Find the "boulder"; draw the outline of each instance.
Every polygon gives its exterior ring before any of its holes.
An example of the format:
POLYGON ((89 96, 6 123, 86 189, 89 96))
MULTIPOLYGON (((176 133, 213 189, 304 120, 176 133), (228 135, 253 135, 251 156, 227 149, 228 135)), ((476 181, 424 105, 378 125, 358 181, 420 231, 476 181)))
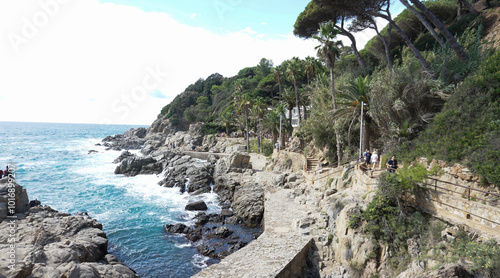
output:
POLYGON ((185 207, 186 210, 190 211, 207 210, 208 208, 206 204, 203 200, 192 200, 188 202, 188 203, 185 207))
POLYGON ((214 229, 207 233, 207 237, 210 238, 226 238, 230 236, 233 232, 226 227, 224 226, 222 226, 215 229, 214 229))
MULTIPOLYGON (((11 271, 6 263, 0 265, 0 277, 134 277, 138 277, 134 271, 124 265, 107 253, 108 241, 106 235, 102 230, 102 225, 94 219, 75 216, 68 213, 61 213, 47 206, 38 206, 28 209, 22 216, 16 216, 16 247, 16 267, 11 271)), ((8 245, 2 245, 0 249, 0 261, 9 261, 8 245)), ((2 221, 0 225, 0 234, 8 235, 11 228, 8 221, 2 221)))
POLYGON ((447 263, 443 265, 438 269, 430 273, 429 278, 446 278, 450 277, 457 278, 470 278, 475 277, 469 273, 464 266, 457 263, 447 263))
POLYGON ((116 168, 114 174, 123 174, 127 176, 134 176, 140 174, 158 174, 162 172, 162 167, 161 163, 158 163, 155 159, 151 157, 146 157, 133 156, 123 159, 121 162, 116 168))
POLYGON ((260 225, 263 217, 264 211, 264 191, 262 187, 257 183, 247 183, 238 187, 235 192, 233 198, 233 210, 236 215, 242 218, 244 222, 250 225, 260 225))
POLYGON ((17 213, 23 213, 28 211, 30 207, 30 203, 28 198, 27 191, 21 186, 16 183, 14 179, 6 178, 2 178, 0 181, 0 222, 8 216, 17 213))
POLYGON ((165 231, 171 233, 181 233, 185 234, 189 233, 190 229, 185 225, 181 223, 177 223, 179 224, 166 224, 164 228, 165 231))

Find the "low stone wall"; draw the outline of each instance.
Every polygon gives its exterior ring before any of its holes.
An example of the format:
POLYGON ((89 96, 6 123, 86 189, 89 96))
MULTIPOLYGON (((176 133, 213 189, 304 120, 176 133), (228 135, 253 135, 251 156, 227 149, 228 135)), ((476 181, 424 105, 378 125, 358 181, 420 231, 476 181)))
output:
POLYGON ((181 152, 185 155, 188 155, 194 158, 195 158, 203 160, 208 160, 209 157, 213 155, 214 156, 216 156, 220 158, 224 157, 228 157, 232 154, 223 153, 219 153, 203 152, 185 151, 181 152))

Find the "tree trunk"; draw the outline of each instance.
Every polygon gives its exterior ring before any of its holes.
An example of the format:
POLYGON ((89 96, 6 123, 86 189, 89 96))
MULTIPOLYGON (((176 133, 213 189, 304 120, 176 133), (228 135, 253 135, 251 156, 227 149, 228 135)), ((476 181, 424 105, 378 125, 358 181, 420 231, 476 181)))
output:
POLYGON ((466 0, 458 0, 459 2, 460 3, 466 7, 469 12, 473 13, 477 13, 477 12, 470 3, 466 0))
POLYGON ((303 105, 304 116, 304 120, 307 120, 307 110, 306 105, 303 105))
MULTIPOLYGON (((370 149, 370 134, 368 126, 366 123, 367 121, 365 120, 363 123, 363 145, 362 150, 366 149, 370 149)), ((366 114, 365 113, 365 117, 366 119, 366 114)))
POLYGON ((393 69, 393 60, 390 53, 390 46, 392 35, 391 33, 392 29, 392 25, 389 24, 387 32, 389 41, 386 40, 385 37, 380 34, 377 27, 375 22, 373 20, 372 23, 374 27, 373 29, 375 30, 377 35, 382 42, 384 46, 386 57, 389 69, 392 71, 393 69))
POLYGON ((340 141, 340 136, 337 130, 335 132, 336 136, 336 140, 337 156, 338 161, 337 166, 338 167, 342 166, 341 165, 342 157, 342 153, 340 141))
POLYGON ((301 115, 300 111, 301 113, 299 102, 298 88, 296 83, 294 83, 295 94, 296 98, 296 104, 298 111, 298 123, 300 126, 301 122, 301 115))
POLYGON ((367 67, 365 62, 364 61, 364 60, 357 49, 356 42, 356 41, 353 35, 343 28, 336 25, 335 27, 336 27, 341 31, 340 34, 347 36, 351 41, 351 46, 358 63, 363 70, 364 71, 366 72, 367 71, 367 67))
POLYGON ((429 65, 422 56, 418 50, 411 41, 407 35, 393 20, 386 16, 382 15, 379 15, 383 18, 389 21, 389 22, 396 30, 405 41, 408 46, 415 56, 420 63, 423 68, 429 75, 432 79, 436 79, 434 73, 429 65))
POLYGON ((248 122, 248 110, 249 109, 245 108, 245 122, 246 128, 245 132, 247 144, 247 152, 250 153, 249 135, 248 122))
POLYGON ((434 29, 424 16, 410 5, 407 0, 400 0, 401 3, 407 7, 407 9, 411 11, 422 23, 431 34, 438 42, 441 46, 445 46, 445 43, 440 36, 436 33, 434 29))
POLYGON ((417 8, 421 10, 438 29, 445 38, 458 57, 462 61, 467 61, 467 55, 455 38, 444 25, 431 11, 427 9, 427 7, 418 0, 410 0, 417 8))
POLYGON ((335 93, 334 78, 333 67, 331 67, 330 70, 330 81, 331 85, 332 101, 333 109, 336 110, 336 104, 335 93))

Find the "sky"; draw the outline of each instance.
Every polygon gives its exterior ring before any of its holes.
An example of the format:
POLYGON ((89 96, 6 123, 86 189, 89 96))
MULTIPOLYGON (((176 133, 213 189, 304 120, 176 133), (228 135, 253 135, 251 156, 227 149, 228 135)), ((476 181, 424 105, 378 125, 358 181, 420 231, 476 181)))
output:
MULTIPOLYGON (((295 56, 302 58, 315 55, 314 47, 318 44, 315 40, 304 40, 293 36, 293 25, 298 15, 303 11, 309 0, 182 0, 2 0, 0 4, 0 121, 151 125, 160 111, 188 86, 200 78, 205 78, 214 73, 219 73, 227 77, 234 76, 242 68, 257 65, 261 58, 271 59, 275 65, 295 56)), ((357 34, 358 46, 363 46, 375 33, 357 34)))

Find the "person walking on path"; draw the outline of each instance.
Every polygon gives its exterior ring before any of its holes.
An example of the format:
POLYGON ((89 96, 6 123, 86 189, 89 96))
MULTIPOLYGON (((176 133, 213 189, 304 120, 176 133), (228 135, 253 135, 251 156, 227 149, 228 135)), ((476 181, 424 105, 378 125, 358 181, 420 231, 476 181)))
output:
POLYGON ((372 170, 375 169, 378 162, 379 158, 377 151, 376 151, 372 154, 371 158, 372 170))
POLYGON ((398 163, 394 154, 391 159, 387 162, 387 169, 390 174, 395 173, 395 172, 398 167, 398 163))
POLYGON ((366 167, 370 166, 371 162, 371 158, 372 154, 371 154, 369 149, 368 148, 364 154, 365 160, 365 164, 368 166, 366 167))

